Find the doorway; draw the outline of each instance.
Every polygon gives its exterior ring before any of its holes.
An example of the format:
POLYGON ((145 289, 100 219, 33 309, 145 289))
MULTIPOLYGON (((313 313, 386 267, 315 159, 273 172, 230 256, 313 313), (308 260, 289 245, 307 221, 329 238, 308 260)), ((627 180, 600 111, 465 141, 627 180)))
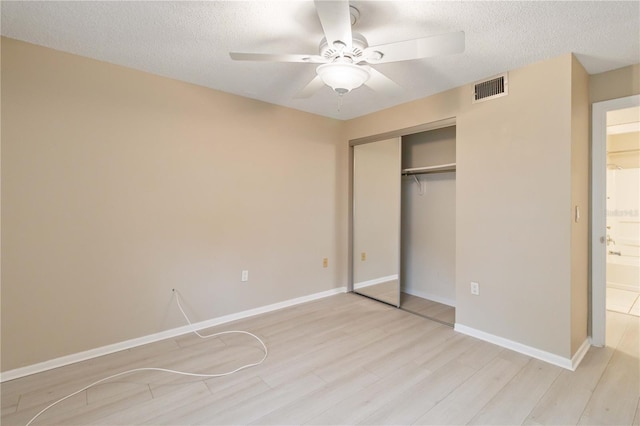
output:
MULTIPOLYGON (((622 258, 622 252, 611 245, 614 240, 611 231, 620 233, 619 224, 615 220, 618 215, 609 214, 611 223, 607 223, 607 207, 613 208, 615 213, 614 200, 607 205, 607 176, 608 170, 623 170, 621 165, 609 160, 613 157, 607 153, 607 120, 612 112, 640 106, 640 95, 636 95, 602 102, 594 103, 592 111, 592 182, 591 264, 591 343, 595 346, 605 346, 607 283, 607 259, 622 258), (616 230, 611 229, 616 226, 616 230)), ((629 212, 630 216, 637 215, 637 212, 629 212)))

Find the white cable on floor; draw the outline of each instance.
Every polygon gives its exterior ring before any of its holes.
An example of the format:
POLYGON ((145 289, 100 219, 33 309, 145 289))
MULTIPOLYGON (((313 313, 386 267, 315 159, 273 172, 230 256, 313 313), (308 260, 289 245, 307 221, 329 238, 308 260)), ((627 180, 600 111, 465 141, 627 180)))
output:
MULTIPOLYGON (((201 335, 196 329, 192 332, 202 339, 211 338, 226 334, 244 334, 254 337, 262 346, 264 351, 264 355, 260 361, 242 366, 231 371, 223 373, 211 374, 195 373, 185 372, 163 368, 151 367, 146 367, 133 369, 121 372, 99 380, 88 385, 54 402, 43 409, 34 416, 25 426, 30 426, 32 422, 45 412, 54 406, 94 386, 120 376, 142 371, 158 371, 193 377, 211 378, 227 376, 247 368, 259 365, 267 358, 268 352, 267 347, 261 339, 252 333, 244 331, 225 331, 207 335, 201 335)), ((180 303, 179 293, 173 289, 178 307, 180 311, 189 325, 193 325, 183 309, 180 303)))

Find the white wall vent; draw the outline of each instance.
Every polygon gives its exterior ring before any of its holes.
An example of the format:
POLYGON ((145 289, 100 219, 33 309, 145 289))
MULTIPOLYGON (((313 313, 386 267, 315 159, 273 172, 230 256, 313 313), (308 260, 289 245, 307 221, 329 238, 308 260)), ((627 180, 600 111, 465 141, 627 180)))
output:
POLYGON ((474 84, 473 103, 480 102, 508 95, 508 74, 504 73, 484 81, 477 82, 474 84))

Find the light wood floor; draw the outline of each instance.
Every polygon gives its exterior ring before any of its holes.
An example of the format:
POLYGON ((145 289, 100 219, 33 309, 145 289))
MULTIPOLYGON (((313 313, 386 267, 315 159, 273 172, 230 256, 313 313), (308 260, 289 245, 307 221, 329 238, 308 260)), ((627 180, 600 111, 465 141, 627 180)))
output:
POLYGON ((441 303, 429 300, 406 293, 402 292, 400 307, 405 310, 443 323, 452 326, 455 324, 455 308, 441 303))
POLYGON ((359 294, 379 300, 394 306, 398 306, 400 302, 400 298, 399 283, 397 279, 377 284, 359 288, 355 287, 355 292, 359 294))
POLYGON ((400 308, 409 312, 453 326, 455 322, 455 308, 450 306, 399 291, 399 285, 398 280, 394 280, 370 286, 355 289, 356 293, 396 306, 400 305, 400 308))
MULTIPOLYGON (((343 294, 228 324, 215 330, 243 329, 262 336, 270 350, 266 363, 223 378, 201 380, 154 372, 139 373, 99 385, 52 408, 34 423, 41 425, 108 424, 112 425, 153 424, 561 424, 637 425, 639 421, 639 318, 609 311, 608 316, 608 347, 590 349, 575 373, 455 332, 452 328, 353 294, 343 294)), ((7 382, 2 384, 2 426, 22 425, 47 404, 101 378, 131 368, 151 366, 202 372, 221 372, 261 357, 258 344, 247 337, 228 336, 204 342, 191 334, 7 382)))

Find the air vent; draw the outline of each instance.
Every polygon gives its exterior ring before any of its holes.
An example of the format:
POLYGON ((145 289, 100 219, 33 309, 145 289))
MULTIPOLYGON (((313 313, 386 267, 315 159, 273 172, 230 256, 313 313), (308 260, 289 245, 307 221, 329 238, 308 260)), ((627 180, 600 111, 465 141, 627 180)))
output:
POLYGON ((473 103, 481 102, 492 99, 508 95, 508 78, 506 73, 474 84, 473 103))

